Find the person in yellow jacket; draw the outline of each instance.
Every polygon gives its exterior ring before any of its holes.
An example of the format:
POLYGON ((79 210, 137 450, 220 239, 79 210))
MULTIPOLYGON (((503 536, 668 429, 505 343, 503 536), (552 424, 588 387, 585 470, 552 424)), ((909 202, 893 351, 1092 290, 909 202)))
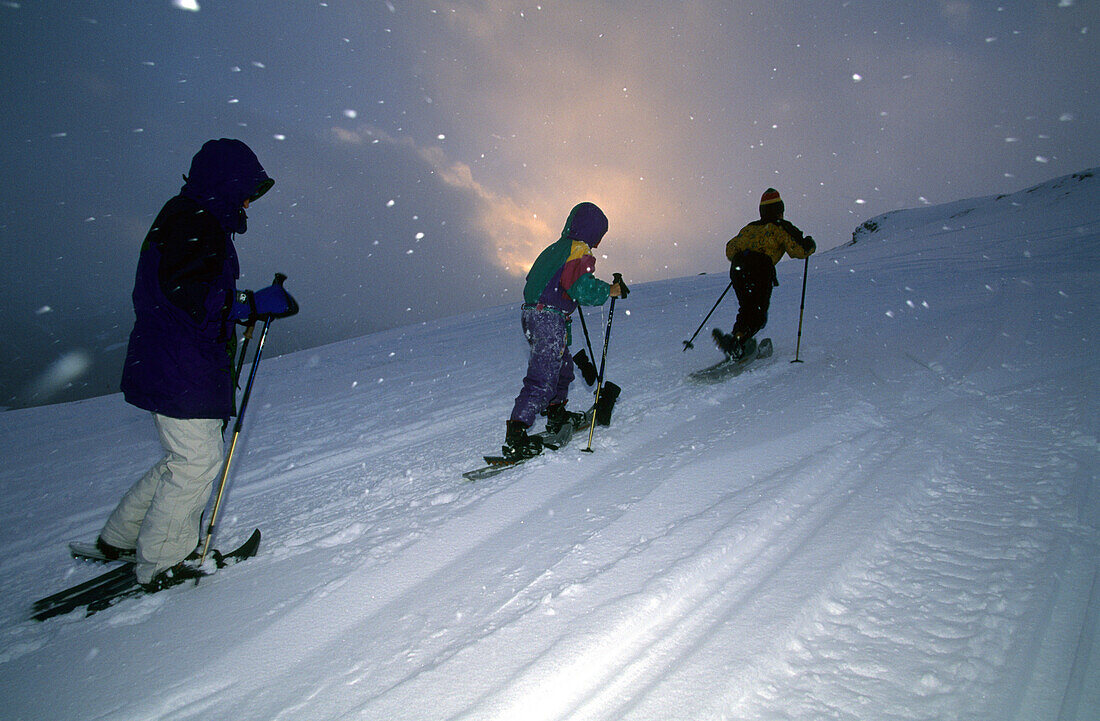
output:
POLYGON ((746 225, 726 246, 726 255, 731 263, 730 276, 739 304, 736 320, 731 333, 727 335, 717 328, 712 331, 717 346, 735 361, 754 354, 756 346, 755 335, 765 327, 773 287, 778 285, 774 266, 786 255, 801 259, 808 258, 817 248, 812 236, 804 236, 801 230, 783 218, 784 204, 777 189, 769 188, 762 195, 759 208, 761 218, 746 225))

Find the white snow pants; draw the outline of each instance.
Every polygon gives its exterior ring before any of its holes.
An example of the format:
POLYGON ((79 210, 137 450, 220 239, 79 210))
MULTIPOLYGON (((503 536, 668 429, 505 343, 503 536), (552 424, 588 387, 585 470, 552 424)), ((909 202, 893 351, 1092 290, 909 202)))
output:
POLYGON ((221 467, 223 459, 222 420, 216 419, 178 419, 152 414, 166 455, 129 489, 108 519, 100 535, 104 542, 120 548, 136 548, 135 574, 139 583, 149 583, 155 575, 185 559, 197 547, 202 513, 209 499, 214 479, 221 467))

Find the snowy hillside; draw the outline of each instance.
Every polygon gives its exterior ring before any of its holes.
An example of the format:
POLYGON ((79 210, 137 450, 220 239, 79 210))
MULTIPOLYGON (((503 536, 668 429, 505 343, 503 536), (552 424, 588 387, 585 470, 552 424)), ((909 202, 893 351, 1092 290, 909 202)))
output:
MULTIPOLYGON (((686 373, 718 359, 703 333, 692 352, 681 347, 727 284, 721 247, 712 274, 638 286, 616 309, 606 376, 623 388, 612 427, 596 429, 592 455, 580 452, 588 438, 486 481, 465 483, 460 475, 497 447, 527 360, 516 308, 493 309, 263 361, 238 454, 217 545, 229 548, 258 526, 265 532, 261 555, 201 583, 124 603, 85 620, 75 613, 40 623, 26 620, 32 600, 101 571, 68 559, 65 541, 92 538, 120 495, 159 455, 150 420, 116 396, 0 414, 0 544, 5 592, 0 601, 0 694, 4 719, 234 719, 240 721, 367 719, 1092 719, 1100 705, 1100 497, 1098 493, 1097 311, 1100 279, 1100 181, 1089 171, 1012 195, 887 214, 857 233, 854 243, 811 258, 800 364, 793 365, 803 262, 782 261, 768 329, 777 354, 740 378, 708 387, 687 382, 686 373)), ((586 318, 598 351, 606 316, 591 310, 586 318)), ((615 239, 609 235, 600 275, 615 270, 615 239)), ((728 328, 736 306, 730 296, 713 317, 728 328)), ((291 319, 272 325, 271 334, 296 333, 291 319)), ((573 405, 583 404, 586 390, 577 379, 573 405)))

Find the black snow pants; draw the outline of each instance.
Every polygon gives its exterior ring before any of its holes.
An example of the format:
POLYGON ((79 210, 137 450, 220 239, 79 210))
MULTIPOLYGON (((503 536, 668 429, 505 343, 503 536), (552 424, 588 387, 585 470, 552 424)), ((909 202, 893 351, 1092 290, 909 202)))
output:
POLYGON ((732 334, 739 339, 746 339, 752 337, 766 325, 769 306, 773 286, 777 285, 775 267, 771 260, 766 254, 753 251, 743 251, 735 256, 731 264, 730 276, 739 304, 739 308, 732 334))

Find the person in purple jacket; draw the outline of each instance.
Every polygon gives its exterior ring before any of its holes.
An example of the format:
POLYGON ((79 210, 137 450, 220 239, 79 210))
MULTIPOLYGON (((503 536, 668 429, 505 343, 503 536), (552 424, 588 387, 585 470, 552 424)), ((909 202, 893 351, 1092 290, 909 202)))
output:
POLYGON ((602 210, 591 202, 582 202, 572 209, 559 240, 549 246, 538 256, 527 275, 522 313, 522 326, 531 349, 527 373, 507 425, 503 455, 508 458, 529 457, 542 452, 541 438, 526 433, 539 413, 546 411, 548 431, 555 432, 568 423, 576 423, 583 419, 583 414, 566 411, 566 404, 569 386, 574 378, 574 364, 569 352, 571 314, 579 305, 596 306, 604 304, 609 298, 623 296, 621 285, 600 280, 593 275, 595 259, 592 253, 608 230, 608 221, 602 210))
POLYGON ((202 514, 223 459, 223 428, 236 407, 232 373, 236 322, 253 322, 260 317, 280 317, 296 312, 297 306, 279 284, 254 292, 236 290, 239 268, 232 237, 247 230, 245 210, 274 185, 251 149, 240 140, 224 139, 207 141, 193 158, 183 189, 161 208, 141 247, 132 297, 135 316, 120 384, 127 403, 150 412, 166 455, 130 488, 105 523, 96 544, 108 558, 134 556, 137 581, 151 591, 198 573, 182 562, 196 549, 202 514))

